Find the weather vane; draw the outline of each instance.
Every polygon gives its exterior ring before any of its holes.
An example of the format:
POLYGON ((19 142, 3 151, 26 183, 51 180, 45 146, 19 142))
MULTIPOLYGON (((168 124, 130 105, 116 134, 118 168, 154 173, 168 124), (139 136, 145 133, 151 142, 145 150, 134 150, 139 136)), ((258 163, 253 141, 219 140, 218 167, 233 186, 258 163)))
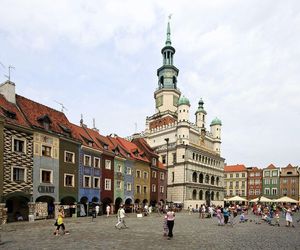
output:
MULTIPOLYGON (((15 67, 11 65, 9 65, 8 68, 8 75, 4 75, 8 80, 10 82, 11 73, 11 69, 15 69, 15 67)), ((0 65, 5 69, 6 68, 4 64, 0 62, 0 65)))
POLYGON ((58 103, 61 107, 61 112, 64 112, 64 110, 68 110, 63 104, 63 103, 56 101, 54 102, 58 103))
POLYGON ((171 14, 173 13, 169 14, 168 19, 169 17, 169 21, 170 20, 173 14, 171 14))

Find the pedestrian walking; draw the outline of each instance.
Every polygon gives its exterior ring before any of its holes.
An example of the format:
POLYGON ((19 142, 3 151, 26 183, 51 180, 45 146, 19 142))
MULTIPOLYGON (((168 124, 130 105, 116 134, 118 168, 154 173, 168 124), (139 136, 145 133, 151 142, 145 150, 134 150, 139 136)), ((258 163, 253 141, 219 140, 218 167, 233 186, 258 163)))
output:
POLYGON ((54 230, 54 235, 57 236, 59 235, 59 231, 61 227, 63 231, 63 234, 69 234, 69 232, 65 230, 65 226, 63 220, 64 216, 65 217, 64 213, 64 209, 62 206, 59 210, 57 219, 54 225, 57 227, 55 231, 54 230))
POLYGON ((275 226, 278 225, 276 226, 280 226, 279 220, 280 222, 280 217, 279 212, 276 212, 275 217, 275 226))
POLYGON ((173 232, 175 217, 175 213, 172 208, 169 208, 169 211, 167 213, 167 218, 168 234, 168 240, 170 240, 173 236, 173 232))
POLYGON ((123 205, 121 205, 118 211, 118 216, 117 214, 118 220, 118 221, 116 225, 114 226, 119 229, 125 228, 128 228, 125 222, 125 219, 126 215, 125 211, 123 207, 123 205))
POLYGON ((286 227, 292 226, 293 227, 294 227, 293 223, 292 214, 291 208, 288 208, 286 211, 286 227))
POLYGON ((100 208, 98 204, 96 206, 96 215, 98 215, 99 217, 100 208))
POLYGON ((110 206, 108 205, 107 204, 106 209, 107 217, 109 217, 110 211, 110 206))
POLYGON ((228 222, 229 216, 229 212, 228 207, 224 207, 223 211, 224 223, 227 224, 228 222))

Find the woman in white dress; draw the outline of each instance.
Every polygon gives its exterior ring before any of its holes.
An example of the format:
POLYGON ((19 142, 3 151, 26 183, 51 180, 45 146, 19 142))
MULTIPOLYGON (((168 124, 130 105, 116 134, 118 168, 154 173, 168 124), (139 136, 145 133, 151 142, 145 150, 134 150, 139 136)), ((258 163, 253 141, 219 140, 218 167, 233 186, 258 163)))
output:
POLYGON ((288 208, 286 211, 286 227, 292 226, 293 227, 294 227, 293 223, 292 214, 291 208, 288 208))

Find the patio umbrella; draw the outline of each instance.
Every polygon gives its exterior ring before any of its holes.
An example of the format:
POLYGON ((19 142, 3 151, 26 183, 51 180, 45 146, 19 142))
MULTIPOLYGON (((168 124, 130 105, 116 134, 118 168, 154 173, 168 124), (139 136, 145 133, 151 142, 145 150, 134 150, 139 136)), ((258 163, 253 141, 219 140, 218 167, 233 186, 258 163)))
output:
POLYGON ((239 196, 236 196, 229 198, 228 201, 248 201, 244 198, 239 196))
POLYGON ((298 201, 286 196, 284 196, 280 198, 273 201, 276 202, 281 203, 279 202, 288 203, 296 203, 300 202, 298 201))
POLYGON ((254 199, 250 200, 250 202, 272 202, 274 201, 266 197, 262 196, 260 198, 258 197, 254 199))

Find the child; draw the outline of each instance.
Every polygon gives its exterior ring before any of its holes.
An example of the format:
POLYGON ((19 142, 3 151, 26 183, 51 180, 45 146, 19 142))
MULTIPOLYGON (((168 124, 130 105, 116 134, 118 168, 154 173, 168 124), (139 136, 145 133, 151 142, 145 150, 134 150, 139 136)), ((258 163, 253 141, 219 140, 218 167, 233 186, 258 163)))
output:
POLYGON ((279 212, 276 212, 275 216, 276 222, 275 220, 275 225, 280 226, 279 221, 280 219, 279 212))
POLYGON ((167 216, 164 216, 163 227, 163 236, 165 236, 165 238, 168 234, 167 218, 167 216))

